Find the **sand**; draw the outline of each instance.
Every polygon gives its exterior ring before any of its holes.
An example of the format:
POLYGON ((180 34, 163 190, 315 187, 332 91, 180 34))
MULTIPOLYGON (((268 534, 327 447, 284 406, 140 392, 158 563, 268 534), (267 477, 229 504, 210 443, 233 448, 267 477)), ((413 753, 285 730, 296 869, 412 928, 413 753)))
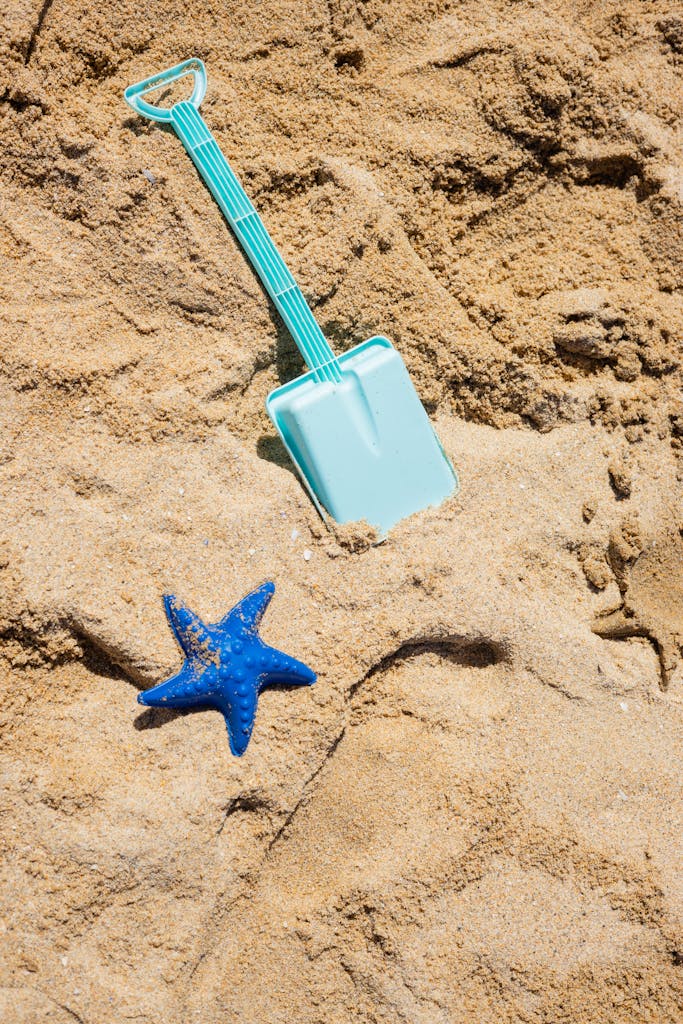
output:
POLYGON ((10 0, 0 15, 1 504, 0 565, 0 850, 0 1019, 7 1023, 340 1024, 671 1023, 683 1019, 683 665, 683 301, 682 17, 675 2, 461 2, 398 0, 138 4, 128 0, 10 0), (462 481, 460 497, 403 523, 378 547, 363 530, 324 526, 292 471, 263 408, 267 391, 301 371, 300 358, 175 136, 135 117, 121 101, 126 85, 195 54, 207 62, 210 87, 202 111, 301 284, 325 332, 340 352, 381 331, 398 346, 462 481), (314 688, 264 693, 247 755, 231 758, 220 714, 142 711, 134 697, 181 665, 160 601, 171 590, 210 622, 265 578, 277 583, 262 635, 319 672, 314 688))

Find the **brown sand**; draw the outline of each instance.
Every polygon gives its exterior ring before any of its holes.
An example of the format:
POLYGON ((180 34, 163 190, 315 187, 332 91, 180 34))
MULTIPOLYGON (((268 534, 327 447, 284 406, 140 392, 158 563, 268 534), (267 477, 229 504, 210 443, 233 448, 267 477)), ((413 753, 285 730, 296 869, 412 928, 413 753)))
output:
POLYGON ((683 19, 677 3, 354 0, 142 4, 127 0, 9 0, 0 16, 0 254, 2 273, 0 636, 3 657, 0 954, 0 1019, 5 1022, 223 1024, 675 1022, 683 1019, 682 747, 683 521, 682 91, 683 19), (400 525, 385 545, 369 547, 361 532, 325 530, 284 457, 263 408, 267 390, 300 371, 299 358, 176 138, 134 117, 121 103, 124 86, 195 53, 207 60, 210 82, 203 112, 293 268, 331 341, 341 350, 380 330, 396 342, 463 480, 459 499, 400 525), (140 712, 134 693, 180 665, 159 598, 171 589, 211 622, 263 578, 278 584, 263 636, 319 670, 315 688, 264 695, 246 757, 232 759, 220 715, 140 712))

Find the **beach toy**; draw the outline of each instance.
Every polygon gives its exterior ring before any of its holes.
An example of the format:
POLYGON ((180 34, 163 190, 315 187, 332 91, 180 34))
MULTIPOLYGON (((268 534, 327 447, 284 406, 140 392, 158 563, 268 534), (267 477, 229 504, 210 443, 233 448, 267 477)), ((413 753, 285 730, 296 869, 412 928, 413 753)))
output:
POLYGON ((245 597, 219 622, 213 625, 206 625, 173 595, 164 595, 166 614, 175 637, 186 658, 184 665, 178 673, 157 686, 138 694, 138 701, 145 706, 182 709, 212 708, 220 711, 225 717, 231 752, 240 757, 245 751, 251 737, 259 694, 268 686, 282 685, 291 686, 310 685, 316 681, 316 674, 304 664, 263 642, 258 633, 258 627, 275 590, 273 582, 266 582, 245 597))
POLYGON ((431 505, 438 505, 458 489, 457 475, 440 444, 398 352, 386 337, 375 336, 337 357, 331 349, 293 277, 197 109, 206 92, 206 72, 201 60, 192 58, 126 89, 125 99, 140 115, 173 127, 237 237, 290 332, 310 371, 271 392, 265 406, 320 513, 326 511, 340 523, 364 519, 384 534, 398 521, 431 505), (153 105, 142 97, 187 75, 194 76, 191 97, 168 108, 153 105))

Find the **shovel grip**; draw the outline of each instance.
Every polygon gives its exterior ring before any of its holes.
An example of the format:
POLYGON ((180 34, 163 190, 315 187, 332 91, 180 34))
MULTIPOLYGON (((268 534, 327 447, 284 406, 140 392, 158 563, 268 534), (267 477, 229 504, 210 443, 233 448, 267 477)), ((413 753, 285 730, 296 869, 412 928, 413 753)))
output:
POLYGON ((193 90, 189 102, 197 109, 205 96, 207 81, 205 66, 199 58, 190 58, 169 69, 163 71, 127 88, 124 93, 125 101, 139 114, 156 122, 167 123, 171 122, 172 118, 171 108, 160 107, 150 103, 142 98, 146 93, 163 87, 187 75, 192 74, 194 79, 193 90))
POLYGON ((127 89, 124 95, 127 101, 137 112, 154 120, 171 124, 238 239, 295 341, 305 361, 319 381, 341 381, 341 370, 334 354, 315 319, 292 275, 269 235, 260 217, 235 175, 198 110, 206 88, 206 76, 203 62, 193 58, 127 89), (179 102, 170 108, 156 107, 141 98, 145 94, 190 73, 195 75, 194 91, 189 100, 179 102))

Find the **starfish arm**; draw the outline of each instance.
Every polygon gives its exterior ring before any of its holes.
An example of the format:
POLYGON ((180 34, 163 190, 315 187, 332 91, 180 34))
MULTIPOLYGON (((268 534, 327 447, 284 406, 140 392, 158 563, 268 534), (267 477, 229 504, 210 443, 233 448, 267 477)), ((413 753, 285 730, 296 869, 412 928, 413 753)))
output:
POLYGON ((190 659, 211 660, 212 652, 215 645, 215 641, 211 634, 199 617, 180 601, 175 595, 165 594, 163 599, 168 620, 175 637, 184 654, 190 659))
POLYGON ((316 680, 316 673, 302 662, 274 648, 263 644, 263 653, 259 661, 261 672, 259 679, 259 692, 268 687, 277 685, 294 686, 312 685, 316 680))
POLYGON ((146 706, 181 708, 215 704, 216 674, 214 669, 188 660, 178 673, 154 687, 138 694, 138 702, 146 706))
POLYGON ((268 581, 247 595, 213 628, 223 635, 232 636, 237 636, 242 633, 256 634, 264 613, 275 591, 274 583, 268 581))
POLYGON ((224 715, 231 752, 236 756, 242 756, 246 750, 252 734, 257 706, 258 692, 254 684, 240 688, 242 692, 233 691, 228 699, 224 697, 216 702, 216 706, 224 715))

